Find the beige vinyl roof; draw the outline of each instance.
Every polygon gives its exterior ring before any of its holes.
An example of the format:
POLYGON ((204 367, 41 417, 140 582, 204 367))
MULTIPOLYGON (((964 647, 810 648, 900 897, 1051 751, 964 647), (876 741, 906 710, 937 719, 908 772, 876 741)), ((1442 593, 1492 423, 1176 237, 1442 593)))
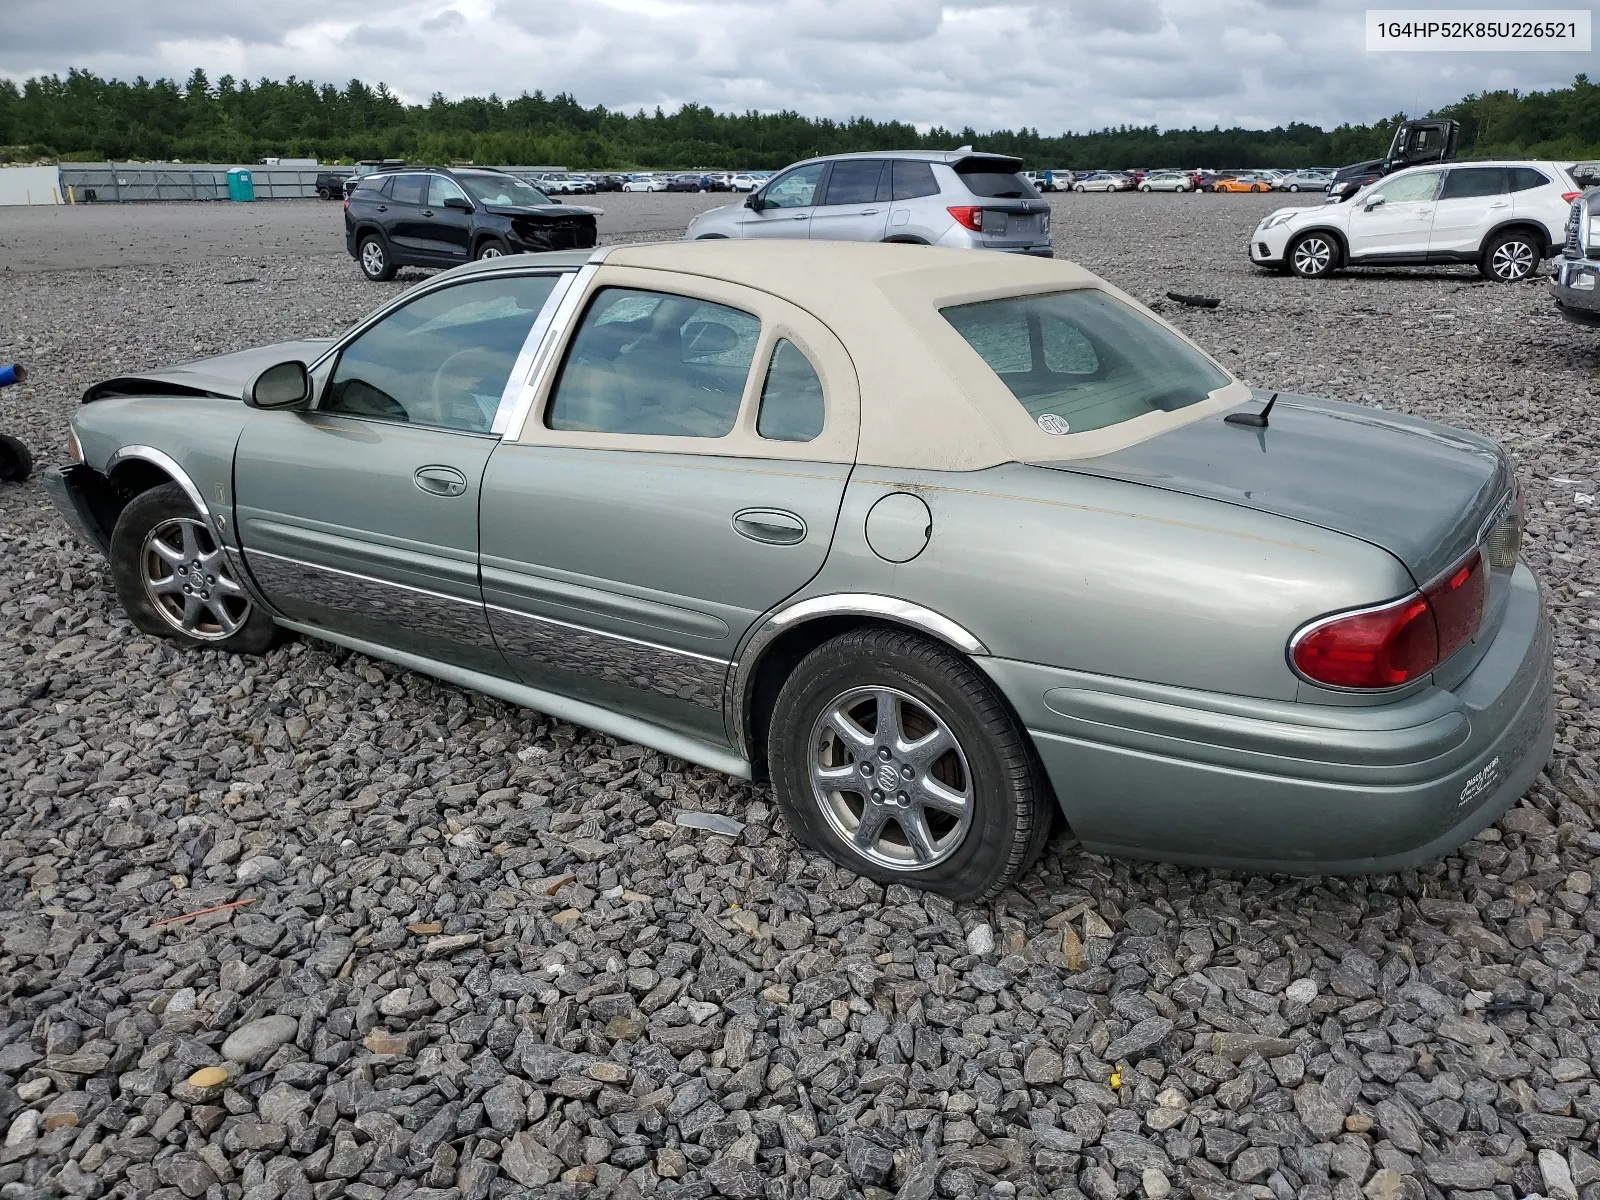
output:
POLYGON ((986 251, 946 249, 918 245, 794 240, 712 240, 622 246, 608 253, 604 264, 695 275, 736 283, 781 297, 816 316, 838 336, 854 363, 861 395, 861 428, 856 460, 862 464, 933 470, 974 470, 1014 461, 1034 462, 1087 457, 1111 452, 1248 400, 1250 391, 1236 380, 1198 404, 1172 412, 1154 412, 1105 429, 1057 437, 1042 430, 996 375, 938 311, 951 305, 1076 288, 1099 288, 1139 308, 1139 303, 1073 262, 986 251))

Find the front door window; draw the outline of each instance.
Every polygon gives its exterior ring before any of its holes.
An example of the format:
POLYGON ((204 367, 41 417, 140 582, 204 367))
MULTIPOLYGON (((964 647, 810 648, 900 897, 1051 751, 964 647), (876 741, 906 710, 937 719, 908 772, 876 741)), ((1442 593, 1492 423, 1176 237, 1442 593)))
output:
POLYGON ((778 178, 762 195, 767 207, 780 208, 801 208, 813 206, 825 164, 818 163, 798 168, 778 178))
POLYGON ((504 277, 459 284, 429 293, 384 317, 343 349, 325 395, 324 411, 474 433, 489 433, 513 367, 536 317, 554 288, 557 274, 504 277))

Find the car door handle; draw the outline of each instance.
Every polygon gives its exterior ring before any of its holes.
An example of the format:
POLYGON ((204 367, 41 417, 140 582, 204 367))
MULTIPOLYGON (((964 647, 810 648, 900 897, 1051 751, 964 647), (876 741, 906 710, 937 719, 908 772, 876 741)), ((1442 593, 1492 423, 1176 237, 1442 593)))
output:
POLYGON ((875 209, 869 209, 863 210, 857 215, 875 215, 881 210, 875 209))
POLYGON ((423 215, 430 218, 435 215, 433 209, 423 209, 423 215))
POLYGON ((783 510, 753 508, 740 511, 734 515, 732 523, 736 532, 752 540, 775 545, 793 545, 802 542, 807 534, 807 526, 804 520, 796 514, 783 510))
POLYGON ((387 212, 387 205, 377 205, 377 211, 382 212, 387 212))
POLYGON ((465 475, 455 468, 441 465, 429 465, 418 468, 414 474, 415 485, 421 490, 429 494, 447 497, 460 495, 466 492, 468 484, 465 475))
POLYGON ((1510 207, 1509 202, 1500 201, 1502 202, 1493 202, 1489 207, 1492 209, 1501 209, 1510 207))

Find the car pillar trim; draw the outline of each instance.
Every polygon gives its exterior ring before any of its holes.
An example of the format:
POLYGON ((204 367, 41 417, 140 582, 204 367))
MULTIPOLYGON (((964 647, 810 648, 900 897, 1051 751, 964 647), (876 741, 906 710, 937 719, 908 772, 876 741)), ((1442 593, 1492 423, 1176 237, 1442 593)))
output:
POLYGON ((523 388, 527 381, 555 314, 570 288, 576 273, 566 272, 559 276, 527 335, 505 384, 490 430, 492 434, 503 435, 515 410, 523 388))
POLYGON ((285 628, 389 662, 495 698, 603 732, 741 779, 750 779, 753 770, 749 760, 725 748, 602 707, 502 678, 294 621, 280 621, 285 628))
POLYGON ((785 631, 813 619, 836 616, 878 617, 925 632, 969 655, 986 656, 990 653, 983 642, 960 624, 931 609, 900 598, 871 593, 836 593, 806 598, 778 610, 759 623, 746 642, 729 675, 725 704, 739 750, 748 756, 748 706, 755 667, 770 644, 785 631))
POLYGON ((551 315, 551 320, 545 329, 542 342, 534 356, 532 365, 506 421, 502 436, 509 442, 519 441, 534 402, 546 379, 554 368, 557 348, 561 345, 577 316, 579 305, 600 267, 605 251, 597 251, 599 261, 594 257, 576 272, 551 315))

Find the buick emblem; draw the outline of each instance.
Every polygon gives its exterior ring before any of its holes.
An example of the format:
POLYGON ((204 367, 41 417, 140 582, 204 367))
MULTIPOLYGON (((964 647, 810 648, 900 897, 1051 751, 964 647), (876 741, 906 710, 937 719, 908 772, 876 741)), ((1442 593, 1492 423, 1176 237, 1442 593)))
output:
POLYGON ((898 773, 892 765, 885 763, 878 768, 877 781, 880 788, 886 791, 894 790, 899 781, 898 773))

